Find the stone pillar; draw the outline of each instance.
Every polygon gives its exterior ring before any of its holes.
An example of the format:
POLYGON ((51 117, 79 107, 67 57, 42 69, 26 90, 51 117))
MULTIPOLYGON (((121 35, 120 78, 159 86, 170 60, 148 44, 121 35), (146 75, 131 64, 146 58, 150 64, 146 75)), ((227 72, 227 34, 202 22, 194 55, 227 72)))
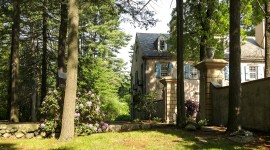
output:
POLYGON ((206 119, 210 121, 210 124, 212 121, 213 113, 213 103, 211 97, 210 86, 210 82, 216 82, 221 84, 222 81, 225 77, 225 73, 223 73, 223 69, 228 63, 228 62, 222 59, 206 59, 194 66, 200 71, 200 99, 199 101, 200 103, 198 115, 198 119, 206 119))
POLYGON ((164 86, 165 87, 164 89, 165 95, 164 93, 165 111, 164 118, 166 123, 176 123, 177 106, 176 85, 177 80, 175 78, 169 77, 165 77, 160 81, 164 86))

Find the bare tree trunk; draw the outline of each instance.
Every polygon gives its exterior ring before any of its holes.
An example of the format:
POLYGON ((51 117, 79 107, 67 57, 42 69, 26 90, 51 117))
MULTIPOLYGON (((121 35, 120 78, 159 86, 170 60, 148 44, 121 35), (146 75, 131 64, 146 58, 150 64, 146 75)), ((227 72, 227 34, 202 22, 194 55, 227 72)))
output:
POLYGON ((266 14, 265 19, 265 77, 270 77, 270 51, 269 53, 270 47, 270 2, 266 2, 265 5, 266 14))
POLYGON ((229 68, 230 72, 229 77, 230 81, 229 92, 229 108, 228 125, 227 132, 233 132, 241 129, 240 118, 241 120, 241 91, 242 93, 241 84, 240 68, 241 58, 240 36, 240 0, 231 0, 230 3, 230 35, 229 52, 230 50, 229 59, 229 68))
POLYGON ((43 41, 43 45, 42 52, 43 50, 42 59, 42 68, 41 91, 41 100, 42 102, 45 97, 47 92, 47 38, 48 40, 47 35, 48 26, 47 23, 47 17, 48 19, 47 12, 48 7, 47 4, 47 0, 44 0, 43 3, 44 10, 43 11, 43 27, 42 31, 43 41))
MULTIPOLYGON (((31 47, 33 55, 33 61, 35 62, 33 67, 34 71, 34 78, 33 91, 31 98, 31 120, 32 122, 36 122, 37 120, 36 112, 37 108, 36 109, 37 103, 37 66, 36 61, 37 63, 37 58, 35 44, 35 39, 36 38, 32 37, 32 42, 31 45, 32 43, 31 47)), ((32 33, 32 35, 33 37, 34 33, 32 33)))
POLYGON ((185 111, 184 100, 185 102, 184 95, 184 76, 183 71, 184 73, 183 64, 183 60, 184 46, 183 27, 183 0, 178 0, 176 1, 177 13, 177 127, 184 128, 185 124, 185 111))
POLYGON ((11 58, 10 65, 10 70, 11 78, 9 88, 10 86, 9 93, 10 91, 9 102, 9 121, 14 122, 19 122, 19 111, 18 94, 17 96, 18 90, 18 84, 19 64, 19 46, 20 26, 20 0, 13 0, 13 16, 12 35, 12 42, 10 58, 11 58))
MULTIPOLYGON (((67 27, 67 18, 68 20, 67 11, 67 0, 62 0, 61 5, 61 20, 59 32, 58 52, 58 72, 65 72, 66 70, 65 59, 66 45, 67 27)), ((57 78, 57 87, 62 84, 65 84, 65 79, 58 77, 57 78)))
POLYGON ((68 27, 69 27, 68 42, 68 56, 67 73, 67 77, 65 93, 64 105, 62 121, 62 126, 61 130, 60 139, 58 139, 63 141, 71 139, 74 137, 74 120, 75 108, 75 104, 77 85, 77 81, 78 59, 78 33, 79 19, 78 4, 78 0, 69 0, 68 5, 68 18, 69 22, 68 27))

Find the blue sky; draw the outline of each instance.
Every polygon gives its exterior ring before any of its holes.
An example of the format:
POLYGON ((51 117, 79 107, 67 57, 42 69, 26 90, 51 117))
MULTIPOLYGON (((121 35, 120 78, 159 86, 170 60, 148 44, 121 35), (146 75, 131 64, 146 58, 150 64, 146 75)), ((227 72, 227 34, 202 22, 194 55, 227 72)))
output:
MULTIPOLYGON (((123 23, 121 24, 121 28, 128 34, 132 36, 132 38, 127 46, 122 48, 120 51, 120 53, 118 55, 119 58, 123 58, 125 62, 130 62, 129 53, 128 53, 130 50, 130 46, 135 43, 135 38, 136 32, 149 33, 168 33, 169 29, 168 24, 171 18, 171 14, 170 16, 172 10, 175 6, 175 1, 173 0, 160 0, 154 1, 154 0, 149 4, 148 8, 153 10, 157 13, 156 16, 156 17, 161 21, 157 23, 155 27, 149 28, 147 31, 146 29, 134 28, 135 27, 127 23, 123 23)), ((126 70, 130 71, 130 64, 128 64, 126 70)))

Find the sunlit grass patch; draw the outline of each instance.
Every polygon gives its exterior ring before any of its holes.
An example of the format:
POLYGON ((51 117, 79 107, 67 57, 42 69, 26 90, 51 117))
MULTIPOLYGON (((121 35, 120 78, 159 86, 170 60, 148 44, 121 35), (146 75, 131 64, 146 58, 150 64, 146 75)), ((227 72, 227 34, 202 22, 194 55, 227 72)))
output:
POLYGON ((169 129, 162 129, 146 131, 139 131, 107 133, 103 133, 93 134, 89 136, 82 136, 76 137, 72 140, 68 142, 60 142, 56 139, 22 139, 18 140, 2 139, 0 141, 0 149, 65 149, 84 149, 82 150, 104 149, 108 150, 113 149, 121 150, 132 149, 153 149, 160 150, 183 149, 252 149, 252 148, 256 149, 256 147, 246 147, 243 145, 234 143, 228 140, 221 135, 202 135, 195 132, 190 132, 171 128, 169 129))

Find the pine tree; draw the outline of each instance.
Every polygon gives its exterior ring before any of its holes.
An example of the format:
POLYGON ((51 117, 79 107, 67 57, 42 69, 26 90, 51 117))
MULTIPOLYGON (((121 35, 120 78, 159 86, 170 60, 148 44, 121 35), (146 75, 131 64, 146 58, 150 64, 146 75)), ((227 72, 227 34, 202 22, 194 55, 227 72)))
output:
POLYGON ((230 54, 229 59, 229 63, 230 75, 229 73, 230 83, 234 83, 229 85, 229 111, 227 132, 232 132, 237 131, 241 129, 240 119, 241 113, 241 90, 242 92, 241 85, 241 80, 240 69, 241 57, 240 36, 240 0, 231 0, 230 3, 230 41, 229 47, 230 54))
POLYGON ((20 0, 15 0, 12 2, 13 6, 13 16, 12 35, 12 43, 10 57, 11 61, 10 62, 10 91, 10 101, 9 99, 10 112, 9 121, 14 122, 19 122, 19 113, 18 90, 18 86, 19 66, 19 48, 20 40, 19 42, 20 30, 20 0))
POLYGON ((73 138, 74 136, 74 121, 75 107, 75 103, 77 87, 78 55, 78 37, 79 31, 78 33, 79 23, 79 17, 78 0, 69 0, 68 3, 68 27, 69 31, 68 36, 68 56, 67 73, 67 77, 65 93, 64 104, 61 132, 59 140, 69 140, 73 138))

